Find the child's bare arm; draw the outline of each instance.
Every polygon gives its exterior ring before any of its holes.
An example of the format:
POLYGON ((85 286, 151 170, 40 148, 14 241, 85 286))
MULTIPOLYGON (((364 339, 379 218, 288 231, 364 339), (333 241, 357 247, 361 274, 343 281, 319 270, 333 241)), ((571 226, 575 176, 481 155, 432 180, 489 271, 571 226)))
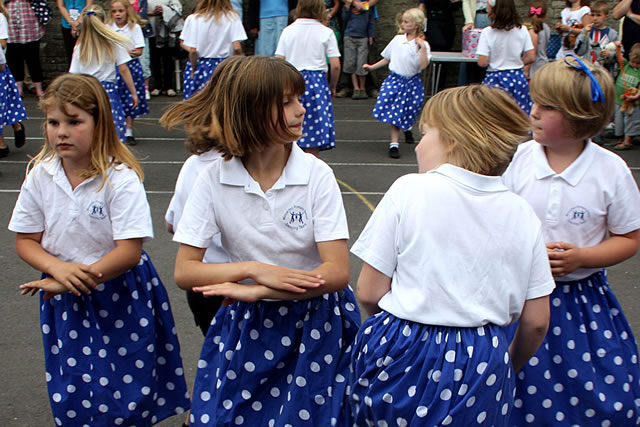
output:
POLYGON ((549 302, 549 296, 542 297, 525 301, 516 333, 509 349, 514 371, 518 372, 536 352, 543 340, 548 330, 550 313, 549 302))
POLYGON ((329 57, 330 65, 330 89, 333 97, 335 96, 337 85, 340 75, 340 69, 341 69, 339 57, 329 57))
POLYGON ((384 58, 372 65, 368 64, 364 64, 363 66, 363 70, 369 72, 367 71, 372 71, 376 69, 380 68, 389 64, 389 60, 385 58, 384 58))
POLYGON ((547 248, 553 276, 562 277, 574 271, 579 268, 597 268, 606 267, 617 264, 635 255, 640 245, 640 229, 635 231, 621 235, 617 235, 611 234, 611 237, 600 244, 590 247, 579 248, 572 244, 564 242, 557 242, 547 243, 547 248))
POLYGON ((115 240, 116 247, 102 258, 91 265, 97 270, 103 273, 98 282, 104 282, 118 277, 139 263, 142 251, 143 243, 142 238, 115 240))
POLYGON ((362 267, 357 283, 357 298, 364 310, 366 315, 370 316, 380 311, 378 304, 379 300, 391 289, 391 278, 385 275, 365 262, 362 267))
POLYGON ((133 80, 132 76, 128 67, 126 63, 118 66, 118 71, 119 69, 120 74, 131 94, 133 102, 133 108, 137 107, 139 101, 133 80))

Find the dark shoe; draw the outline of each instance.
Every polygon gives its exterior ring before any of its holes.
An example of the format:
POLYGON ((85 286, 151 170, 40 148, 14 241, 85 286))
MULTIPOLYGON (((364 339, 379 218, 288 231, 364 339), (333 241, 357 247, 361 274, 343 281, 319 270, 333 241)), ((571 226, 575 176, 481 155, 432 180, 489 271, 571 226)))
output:
POLYGON ((395 159, 401 158, 400 157, 399 148, 395 146, 391 146, 390 148, 389 146, 389 157, 395 159))
POLYGON ((132 136, 127 136, 126 138, 126 142, 124 142, 128 145, 133 146, 137 145, 137 143, 134 137, 132 136))
POLYGON ((14 129, 14 143, 16 148, 19 148, 25 145, 26 139, 25 129, 22 123, 23 122, 19 122, 20 127, 19 131, 14 129))
POLYGON ((410 144, 414 144, 415 142, 413 135, 411 130, 406 130, 408 131, 404 131, 405 141, 406 143, 410 144))
POLYGON ((0 149, 0 158, 3 158, 8 156, 9 154, 9 150, 8 145, 7 147, 1 148, 0 149))
POLYGON ((336 93, 336 97, 339 98, 346 98, 352 96, 352 91, 348 88, 344 88, 342 89, 336 93))
POLYGON ((632 144, 619 143, 613 147, 614 150, 623 151, 628 150, 632 148, 632 144))
POLYGON ((640 136, 633 136, 631 139, 632 146, 633 145, 640 145, 640 136))

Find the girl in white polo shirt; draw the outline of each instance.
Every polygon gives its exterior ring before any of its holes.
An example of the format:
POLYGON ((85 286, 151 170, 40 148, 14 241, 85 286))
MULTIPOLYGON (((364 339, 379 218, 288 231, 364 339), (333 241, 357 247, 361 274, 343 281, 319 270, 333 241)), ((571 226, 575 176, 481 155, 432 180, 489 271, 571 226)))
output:
POLYGON ((229 0, 202 0, 197 3, 193 14, 189 15, 186 20, 180 36, 181 46, 189 52, 189 58, 184 73, 184 100, 201 91, 211 78, 216 67, 226 58, 232 55, 243 55, 241 42, 247 39, 239 14, 233 9, 229 0))
POLYGON ((324 24, 327 14, 324 0, 299 0, 295 12, 297 19, 282 31, 275 54, 285 59, 300 71, 304 78, 306 87, 301 100, 306 112, 302 129, 303 136, 296 142, 302 149, 317 156, 321 150, 326 150, 336 147, 332 101, 340 74, 340 55, 335 34, 331 29, 324 24), (327 57, 330 65, 330 83, 327 79, 327 57))
POLYGON ((113 117, 119 138, 124 142, 126 141, 126 126, 123 109, 116 82, 117 75, 116 67, 131 94, 133 108, 137 107, 139 101, 133 80, 127 64, 131 59, 128 53, 131 41, 129 38, 112 30, 105 24, 106 18, 104 10, 99 5, 91 5, 84 10, 82 17, 82 23, 80 35, 73 51, 69 72, 89 74, 97 78, 105 89, 109 97, 113 117))
POLYGON ((488 0, 487 7, 489 16, 492 25, 482 30, 478 44, 477 53, 479 66, 489 68, 481 84, 499 88, 510 94, 525 113, 529 115, 532 103, 529 94, 529 85, 523 69, 525 65, 535 62, 535 51, 527 28, 522 23, 515 5, 514 0, 488 0))
POLYGON ((23 295, 40 293, 40 313, 45 355, 46 378, 55 425, 151 425, 189 408, 189 401, 175 328, 167 294, 148 256, 143 250, 143 242, 153 238, 150 210, 141 180, 143 176, 139 163, 117 137, 106 93, 96 78, 85 75, 65 74, 55 79, 47 89, 41 104, 45 113, 45 144, 31 162, 8 228, 17 233, 16 248, 18 255, 34 268, 43 273, 44 279, 20 285, 23 295))
POLYGON ((370 318, 362 325, 354 346, 350 384, 353 425, 454 426, 488 425, 505 427, 512 406, 515 374, 538 348, 547 330, 549 311, 548 295, 554 287, 546 256, 540 222, 527 202, 510 192, 499 178, 520 142, 528 135, 529 120, 507 95, 496 89, 475 85, 441 91, 426 104, 420 123, 424 135, 415 150, 420 173, 402 176, 389 188, 351 250, 364 261, 357 285, 358 300, 370 318), (520 318, 520 329, 511 343, 503 327, 520 318))
POLYGON ((142 20, 135 11, 128 0, 116 0, 111 2, 109 20, 110 28, 116 32, 125 36, 131 41, 131 48, 128 52, 132 59, 126 63, 133 80, 138 101, 138 105, 134 108, 131 93, 122 77, 118 73, 117 82, 118 90, 121 100, 125 117, 126 127, 126 138, 125 142, 129 145, 136 145, 136 141, 133 135, 133 127, 134 119, 138 117, 149 113, 149 108, 146 99, 144 78, 142 66, 139 58, 142 54, 145 46, 145 41, 141 26, 146 24, 147 21, 142 20))
POLYGON ((424 39, 424 30, 425 17, 423 12, 416 7, 403 12, 401 26, 403 34, 396 35, 381 53, 382 59, 373 65, 363 64, 363 70, 368 72, 388 65, 390 72, 381 87, 373 112, 373 117, 384 123, 391 124, 391 141, 389 147, 389 157, 394 158, 399 158, 399 140, 400 128, 404 131, 406 143, 414 143, 411 129, 423 106, 424 90, 420 77, 420 72, 427 67, 430 57, 430 46, 424 39))
POLYGON ((537 353, 517 377, 515 409, 511 421, 512 425, 600 425, 622 426, 636 424, 640 418, 640 375, 637 346, 631 329, 608 283, 604 268, 632 257, 640 244, 640 193, 629 168, 620 157, 592 142, 590 138, 600 133, 611 117, 615 102, 614 83, 606 69, 581 61, 573 56, 542 66, 531 81, 533 140, 521 145, 504 177, 506 185, 529 202, 542 222, 549 261, 557 285, 551 297, 551 321, 548 335, 537 353))
POLYGON ((301 137, 305 110, 299 98, 305 89, 304 79, 292 65, 279 58, 252 56, 229 58, 221 63, 209 84, 197 95, 171 108, 160 121, 169 128, 183 122, 190 142, 200 146, 200 151, 215 149, 223 155, 200 174, 188 199, 173 239, 181 243, 176 259, 175 280, 181 288, 226 298, 208 330, 198 365, 193 396, 190 424, 215 426, 239 424, 312 426, 318 423, 345 425, 344 405, 352 344, 361 320, 353 293, 348 286, 349 266, 347 245, 348 229, 339 188, 331 169, 315 156, 305 153, 293 141, 301 137), (229 257, 229 263, 204 263, 204 253, 218 236, 229 257))

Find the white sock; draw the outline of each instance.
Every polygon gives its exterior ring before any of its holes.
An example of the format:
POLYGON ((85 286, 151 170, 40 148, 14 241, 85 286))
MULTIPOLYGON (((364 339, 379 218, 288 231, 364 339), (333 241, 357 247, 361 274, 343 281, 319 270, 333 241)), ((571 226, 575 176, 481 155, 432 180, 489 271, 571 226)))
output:
POLYGON ((391 142, 389 146, 390 148, 394 147, 398 148, 399 146, 399 142, 391 142))
POLYGON ((132 129, 128 128, 127 127, 125 135, 128 136, 133 136, 133 132, 132 129))

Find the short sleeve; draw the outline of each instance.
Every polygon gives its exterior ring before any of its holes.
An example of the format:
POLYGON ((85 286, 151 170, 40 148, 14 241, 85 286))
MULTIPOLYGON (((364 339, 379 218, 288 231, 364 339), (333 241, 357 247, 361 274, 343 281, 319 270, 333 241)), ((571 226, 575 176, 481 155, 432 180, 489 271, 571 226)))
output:
POLYGON ((113 240, 121 240, 138 238, 142 238, 146 241, 153 239, 153 229, 150 209, 143 184, 136 176, 132 179, 128 179, 113 190, 113 195, 109 201, 110 216, 113 235, 113 240))
POLYGON ((521 31, 523 35, 524 46, 523 50, 524 52, 535 49, 532 42, 531 37, 526 26, 521 26, 521 31))
POLYGON ((339 187, 333 174, 330 170, 318 180, 313 202, 313 220, 314 238, 316 242, 330 241, 334 240, 349 239, 346 215, 339 187))
POLYGON ((235 19, 232 21, 231 28, 231 37, 232 41, 242 41, 247 40, 247 36, 243 24, 242 26, 242 21, 239 19, 235 19))
POLYGON ((189 47, 194 47, 195 42, 193 39, 193 30, 192 32, 194 21, 194 15, 187 17, 180 35, 180 39, 183 40, 184 44, 189 47))
POLYGON ((118 66, 126 63, 131 60, 131 58, 127 51, 125 47, 119 44, 115 44, 115 62, 116 66, 118 66))
POLYGON ((8 38, 8 23, 6 17, 2 14, 0 14, 0 40, 7 40, 8 38))
POLYGON ((479 37, 478 45, 476 50, 476 54, 489 57, 491 52, 490 51, 489 37, 490 37, 490 28, 485 28, 480 34, 480 39, 479 37))
POLYGON ((133 46, 135 49, 140 48, 144 48, 145 46, 145 42, 144 35, 141 28, 137 23, 133 28, 132 35, 133 46))
POLYGON ((173 240, 177 242, 200 248, 208 248, 216 235, 221 232, 217 224, 214 206, 214 192, 212 187, 210 170, 199 175, 189 196, 186 203, 176 231, 174 235, 173 240))
POLYGON ((334 32, 332 30, 329 34, 327 49, 327 57, 331 58, 332 57, 341 57, 340 52, 338 46, 337 40, 334 32))
POLYGON ((387 192, 374 211, 358 239, 351 249, 351 252, 360 258, 365 262, 388 277, 392 277, 397 265, 398 254, 399 213, 393 200, 396 189, 395 183, 387 192))
POLYGON ((397 40, 397 36, 390 41, 381 53, 380 55, 384 58, 391 61, 391 57, 394 45, 396 40, 397 40))
POLYGON ((80 46, 76 45, 73 50, 72 59, 70 64, 69 73, 73 73, 75 74, 82 73, 81 64, 79 57, 79 47, 80 46))
POLYGON ((555 287, 555 282, 552 275, 546 248, 541 228, 539 228, 536 241, 533 247, 531 267, 527 292, 526 297, 527 300, 533 299, 549 295, 555 287))
POLYGON ((615 194, 608 207, 607 218, 608 228, 611 233, 616 234, 625 234, 640 229, 640 215, 637 214, 640 212, 640 193, 633 177, 630 171, 625 164, 618 177, 615 189, 615 194))
POLYGON ((288 28, 285 28, 282 33, 279 39, 276 50, 274 54, 274 55, 284 57, 286 60, 289 49, 289 47, 287 42, 287 38, 288 28))
POLYGON ((21 233, 37 233, 45 231, 45 215, 40 204, 42 198, 39 194, 39 189, 36 181, 33 176, 42 171, 38 169, 34 169, 29 174, 23 183, 8 227, 10 231, 21 233))

